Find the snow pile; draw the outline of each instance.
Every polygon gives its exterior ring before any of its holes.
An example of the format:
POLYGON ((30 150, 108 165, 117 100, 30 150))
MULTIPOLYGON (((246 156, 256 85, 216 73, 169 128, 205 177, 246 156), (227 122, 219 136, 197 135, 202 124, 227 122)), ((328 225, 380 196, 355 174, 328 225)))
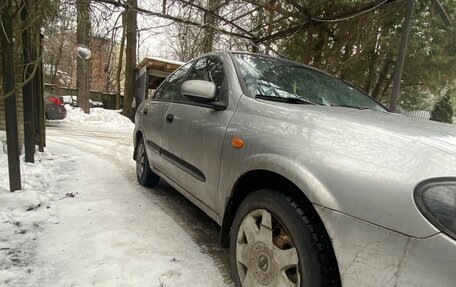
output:
POLYGON ((134 128, 134 124, 126 117, 120 114, 120 110, 109 110, 101 108, 90 108, 90 114, 84 113, 81 108, 75 108, 68 105, 64 105, 67 110, 67 117, 61 121, 80 126, 86 126, 93 127, 105 130, 117 130, 129 132, 132 132, 134 128))
POLYGON ((22 189, 13 193, 9 192, 9 180, 7 168, 7 154, 0 154, 0 276, 0 286, 14 286, 23 284, 23 280, 31 270, 27 268, 32 260, 38 234, 47 223, 56 221, 50 212, 51 202, 66 196, 56 192, 57 188, 52 188, 53 192, 48 189, 52 186, 58 186, 58 181, 63 180, 69 176, 61 167, 62 163, 72 159, 66 156, 60 156, 47 153, 36 153, 36 164, 25 163, 23 156, 21 159, 22 189), (61 170, 60 174, 56 173, 61 170))

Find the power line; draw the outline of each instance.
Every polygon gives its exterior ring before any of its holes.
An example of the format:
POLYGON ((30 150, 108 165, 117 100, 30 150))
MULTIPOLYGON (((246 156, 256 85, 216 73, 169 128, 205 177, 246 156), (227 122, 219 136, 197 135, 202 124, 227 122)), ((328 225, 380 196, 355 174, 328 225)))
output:
POLYGON ((309 16, 309 19, 313 21, 320 22, 331 23, 344 21, 349 20, 354 18, 368 13, 376 9, 385 4, 391 0, 385 0, 381 2, 374 6, 369 8, 370 9, 364 10, 359 12, 345 17, 332 19, 324 18, 316 18, 309 16))

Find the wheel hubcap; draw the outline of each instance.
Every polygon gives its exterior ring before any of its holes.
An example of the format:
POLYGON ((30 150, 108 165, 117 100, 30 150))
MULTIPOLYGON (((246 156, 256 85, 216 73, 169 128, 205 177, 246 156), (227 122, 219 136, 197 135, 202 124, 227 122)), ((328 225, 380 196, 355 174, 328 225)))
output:
POLYGON ((270 284, 276 275, 276 267, 274 263, 271 259, 273 255, 271 251, 265 244, 261 242, 257 242, 253 247, 250 252, 251 256, 251 267, 255 277, 256 281, 260 282, 262 285, 266 285, 270 284))
POLYGON ((144 145, 142 144, 140 144, 138 148, 137 160, 136 165, 137 174, 139 178, 143 178, 142 177, 144 173, 145 166, 145 162, 144 145))
POLYGON ((265 272, 268 270, 269 264, 269 260, 267 256, 263 255, 264 254, 260 255, 259 260, 259 269, 260 267, 261 271, 265 272))
POLYGON ((260 284, 263 286, 300 286, 300 276, 298 272, 299 261, 296 249, 290 236, 282 224, 272 215, 267 211, 260 208, 249 213, 242 222, 237 236, 236 253, 237 268, 239 276, 243 286, 257 286, 260 284))

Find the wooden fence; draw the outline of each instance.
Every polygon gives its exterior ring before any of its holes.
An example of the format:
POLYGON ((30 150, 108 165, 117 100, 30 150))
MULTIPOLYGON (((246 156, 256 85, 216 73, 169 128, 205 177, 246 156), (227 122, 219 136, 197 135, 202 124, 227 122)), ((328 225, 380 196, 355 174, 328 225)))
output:
MULTIPOLYGON (((423 119, 429 119, 430 117, 431 112, 426 110, 409 110, 399 109, 401 114, 409 117, 423 119)), ((454 117, 453 118, 453 124, 456 124, 456 116, 454 117)))

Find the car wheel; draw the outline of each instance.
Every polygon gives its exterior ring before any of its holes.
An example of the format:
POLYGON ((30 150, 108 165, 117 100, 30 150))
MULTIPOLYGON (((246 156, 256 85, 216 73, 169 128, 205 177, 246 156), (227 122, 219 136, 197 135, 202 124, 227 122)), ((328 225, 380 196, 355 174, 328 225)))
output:
POLYGON ((157 185, 160 179, 160 177, 151 170, 147 156, 143 139, 140 139, 138 143, 137 149, 136 166, 136 173, 138 181, 141 185, 148 187, 153 187, 157 185))
POLYGON ((252 193, 242 202, 235 216, 231 230, 230 247, 230 256, 233 278, 236 286, 252 287, 257 286, 272 286, 276 287, 285 286, 310 286, 314 287, 325 286, 340 286, 339 279, 331 280, 328 271, 330 267, 323 264, 325 257, 321 250, 317 250, 321 236, 317 234, 309 219, 296 202, 281 193, 269 190, 260 190, 252 193))

